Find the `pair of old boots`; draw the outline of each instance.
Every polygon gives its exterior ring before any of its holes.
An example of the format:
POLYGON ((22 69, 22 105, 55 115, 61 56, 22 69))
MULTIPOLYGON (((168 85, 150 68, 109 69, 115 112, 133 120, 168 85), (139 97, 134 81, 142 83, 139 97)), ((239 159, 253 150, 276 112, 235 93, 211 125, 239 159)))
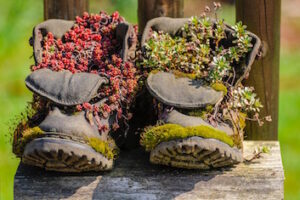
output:
MULTIPOLYGON (((113 112, 108 116, 100 119, 102 124, 109 129, 100 130, 93 115, 89 115, 87 110, 78 111, 75 107, 86 103, 100 107, 107 100, 95 98, 102 87, 106 86, 109 81, 108 77, 90 73, 72 73, 66 70, 55 72, 48 69, 39 69, 30 74, 26 79, 26 85, 34 94, 34 98, 40 102, 37 114, 31 117, 31 121, 26 129, 21 129, 15 134, 14 143, 14 151, 21 159, 23 163, 44 168, 48 170, 70 172, 95 171, 103 171, 112 169, 117 147, 110 135, 117 113, 113 112)), ((139 124, 153 124, 153 118, 160 123, 154 126, 146 128, 141 135, 140 143, 150 154, 151 163, 191 169, 207 169, 232 165, 242 161, 242 147, 237 145, 233 138, 236 133, 233 129, 231 124, 222 123, 213 125, 198 116, 191 116, 189 111, 200 109, 209 105, 213 105, 222 100, 224 95, 222 91, 217 91, 207 86, 203 86, 201 80, 193 80, 188 77, 178 77, 171 72, 154 71, 146 77, 144 90, 140 89, 137 93, 132 121, 126 122, 119 128, 118 133, 128 131, 127 125, 139 126, 139 124), (137 103, 143 105, 137 107, 137 103)), ((42 62, 42 35, 51 31, 56 38, 62 38, 65 32, 73 26, 73 22, 61 20, 48 20, 34 28, 33 37, 34 56, 37 64, 42 62)), ((144 31, 141 41, 142 48, 149 37, 151 30, 161 31, 177 36, 188 19, 174 19, 162 17, 149 21, 144 31)), ((128 50, 132 44, 129 37, 133 30, 130 25, 123 23, 116 27, 116 31, 123 48, 120 53, 124 62, 129 55, 128 50)), ((240 76, 241 80, 252 64, 260 46, 260 40, 255 35, 251 34, 254 47, 247 57, 244 73, 240 76)), ((232 31, 227 27, 228 34, 232 31)), ((135 130, 129 129, 129 134, 135 130)))

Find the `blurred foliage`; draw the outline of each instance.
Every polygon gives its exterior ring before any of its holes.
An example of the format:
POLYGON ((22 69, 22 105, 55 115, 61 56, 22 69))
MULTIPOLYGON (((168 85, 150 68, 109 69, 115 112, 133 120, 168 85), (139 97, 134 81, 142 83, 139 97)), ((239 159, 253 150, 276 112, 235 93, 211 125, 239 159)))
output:
POLYGON ((137 0, 90 0, 90 12, 94 13, 98 13, 100 10, 104 10, 105 11, 109 14, 117 10, 128 22, 135 24, 137 23, 137 0))
POLYGON ((13 178, 19 161, 15 157, 11 152, 10 137, 11 132, 9 129, 15 122, 16 115, 25 109, 26 102, 30 100, 31 96, 30 92, 25 88, 24 79, 29 72, 29 66, 33 63, 33 59, 29 59, 32 55, 32 49, 28 44, 28 40, 32 33, 32 29, 38 22, 42 21, 43 13, 43 2, 34 0, 16 0, 10 1, 0 0, 0 61, 0 111, 0 159, 0 199, 3 200, 12 199, 13 185, 13 178))
MULTIPOLYGON (((0 200, 8 200, 13 198, 13 178, 19 161, 14 156, 11 151, 9 126, 15 122, 16 116, 25 109, 26 103, 31 98, 31 94, 26 88, 23 81, 29 72, 29 66, 33 63, 32 54, 32 50, 28 43, 30 37, 34 26, 43 20, 43 0, 0 0, 0 104, 0 200)), ((300 85, 298 84, 300 75, 300 48, 290 51, 287 49, 282 49, 280 66, 280 94, 279 117, 279 138, 281 145, 282 155, 286 179, 285 182, 285 199, 300 199, 300 184, 299 180, 300 174, 300 136, 299 132, 300 108, 300 85)), ((124 16, 130 23, 137 23, 137 0, 90 0, 90 11, 96 13, 101 10, 105 10, 109 13, 115 10, 119 10, 120 14, 124 16)), ((234 21, 234 7, 224 7, 220 15, 232 24, 234 21)), ((299 26, 300 22, 299 18, 293 21, 299 26)), ((198 13, 188 13, 195 16, 198 13)))

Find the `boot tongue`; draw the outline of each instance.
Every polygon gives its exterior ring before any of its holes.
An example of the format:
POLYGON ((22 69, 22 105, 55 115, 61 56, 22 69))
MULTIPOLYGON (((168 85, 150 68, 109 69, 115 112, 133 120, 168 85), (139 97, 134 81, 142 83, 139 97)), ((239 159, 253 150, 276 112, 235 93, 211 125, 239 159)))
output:
POLYGON ((70 106, 81 104, 85 102, 89 102, 93 98, 95 97, 100 86, 108 82, 107 79, 98 75, 89 73, 79 73, 73 74, 69 71, 66 70, 57 72, 52 71, 48 69, 42 69, 35 71, 28 76, 25 81, 27 87, 32 91, 41 96, 45 97, 54 102, 61 105, 70 106))
POLYGON ((198 80, 194 80, 186 77, 176 77, 174 74, 166 72, 159 72, 155 73, 152 73, 148 76, 146 84, 149 91, 153 96, 163 103, 167 105, 172 106, 179 108, 190 109, 203 107, 209 104, 213 105, 223 98, 223 93, 215 90, 207 86, 203 85, 202 81, 198 80))

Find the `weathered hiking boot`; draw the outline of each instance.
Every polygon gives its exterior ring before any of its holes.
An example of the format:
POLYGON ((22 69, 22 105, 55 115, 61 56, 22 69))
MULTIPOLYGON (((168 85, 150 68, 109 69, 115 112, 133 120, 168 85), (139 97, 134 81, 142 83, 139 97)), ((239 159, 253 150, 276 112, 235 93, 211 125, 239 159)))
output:
POLYGON ((208 87, 202 86, 201 81, 193 80, 186 77, 175 77, 175 74, 164 72, 150 73, 147 82, 147 88, 157 102, 158 120, 164 124, 147 129, 143 134, 141 144, 151 151, 150 158, 151 163, 169 165, 174 167, 204 169, 208 169, 212 167, 220 167, 233 164, 242 161, 242 151, 235 146, 233 138, 234 132, 230 126, 224 123, 221 123, 214 126, 197 116, 192 116, 191 111, 203 108, 209 105, 214 105, 223 98, 223 92, 214 90, 208 87))
MULTIPOLYGON (((68 172, 99 171, 103 171, 112 169, 114 159, 118 149, 114 141, 109 134, 115 125, 118 118, 121 122, 122 108, 117 109, 118 104, 113 105, 116 110, 109 111, 112 107, 107 106, 107 101, 116 97, 108 96, 104 97, 99 95, 106 88, 110 87, 109 83, 114 79, 107 74, 103 73, 99 75, 95 73, 72 73, 68 70, 51 71, 48 67, 35 70, 26 78, 26 85, 34 94, 34 99, 31 107, 33 114, 29 113, 26 119, 19 124, 15 132, 13 150, 23 163, 55 171, 68 172)), ((66 32, 73 27, 74 22, 62 20, 48 20, 34 27, 33 36, 31 43, 34 49, 34 57, 37 65, 43 62, 43 54, 45 50, 43 48, 44 38, 50 31, 56 39, 63 38, 66 32)), ((116 28, 116 37, 121 44, 121 50, 120 54, 124 63, 127 59, 127 51, 129 47, 129 36, 132 29, 127 23, 119 23, 116 28)), ((131 73, 129 68, 127 64, 127 73, 131 73)))
MULTIPOLYGON (((29 75, 26 79, 26 86, 37 95, 49 100, 49 112, 45 118, 41 123, 34 127, 26 129, 22 134, 21 142, 19 148, 23 149, 21 158, 23 163, 45 168, 49 170, 73 172, 94 170, 92 171, 108 170, 112 168, 113 164, 114 152, 116 148, 115 144, 109 137, 108 130, 100 134, 94 118, 92 122, 89 121, 89 111, 83 111, 77 112, 77 110, 70 108, 63 108, 66 106, 74 106, 88 102, 96 95, 99 88, 109 81, 105 78, 94 74, 86 73, 81 73, 73 74, 68 71, 54 72, 48 69, 40 69, 29 75)), ((100 120, 103 125, 110 127, 109 118, 100 120)), ((95 102, 99 107, 104 101, 95 102)))
MULTIPOLYGON (((237 116, 235 121, 225 120, 222 122, 212 122, 202 118, 203 112, 212 108, 223 100, 225 92, 220 89, 205 85, 203 80, 195 79, 187 74, 183 74, 170 70, 167 72, 157 70, 153 70, 147 78, 146 85, 149 92, 154 98, 154 105, 157 111, 158 125, 147 128, 141 137, 141 145, 145 147, 146 151, 150 151, 150 163, 159 164, 182 168, 195 169, 207 169, 228 166, 235 164, 243 160, 242 149, 243 134, 241 130, 244 128, 244 123, 245 119, 243 115, 237 116), (236 126, 240 126, 238 132, 236 126)), ((175 19, 162 17, 150 20, 147 24, 142 37, 142 47, 147 41, 153 31, 158 31, 169 34, 172 36, 181 36, 183 28, 189 19, 175 19)), ((252 51, 248 53, 245 61, 245 65, 241 66, 235 66, 236 76, 235 85, 238 85, 246 76, 260 48, 260 39, 252 33, 248 33, 252 38, 253 47, 252 51)), ((227 25, 225 29, 227 37, 226 43, 231 43, 232 39, 232 29, 227 25)))

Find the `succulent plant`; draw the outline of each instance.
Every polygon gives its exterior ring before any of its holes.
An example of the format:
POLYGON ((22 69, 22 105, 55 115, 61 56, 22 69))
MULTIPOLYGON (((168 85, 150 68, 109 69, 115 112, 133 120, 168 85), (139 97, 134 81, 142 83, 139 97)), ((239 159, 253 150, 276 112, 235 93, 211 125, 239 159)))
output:
POLYGON ((182 36, 171 36, 167 33, 153 31, 152 37, 148 41, 145 46, 146 50, 142 64, 144 66, 151 69, 151 70, 156 69, 167 71, 172 70, 178 70, 187 73, 193 73, 199 78, 205 78, 209 84, 224 79, 233 78, 233 64, 240 64, 242 60, 251 49, 251 38, 246 31, 246 26, 239 22, 235 25, 231 27, 234 31, 232 44, 230 47, 226 47, 221 43, 226 37, 224 20, 216 20, 215 22, 208 17, 204 17, 191 17, 188 23, 186 23, 182 29, 182 36))
POLYGON ((260 112, 260 109, 263 107, 257 96, 254 92, 254 88, 252 87, 238 87, 232 91, 232 97, 229 102, 229 106, 233 109, 237 109, 242 111, 243 112, 260 112))

